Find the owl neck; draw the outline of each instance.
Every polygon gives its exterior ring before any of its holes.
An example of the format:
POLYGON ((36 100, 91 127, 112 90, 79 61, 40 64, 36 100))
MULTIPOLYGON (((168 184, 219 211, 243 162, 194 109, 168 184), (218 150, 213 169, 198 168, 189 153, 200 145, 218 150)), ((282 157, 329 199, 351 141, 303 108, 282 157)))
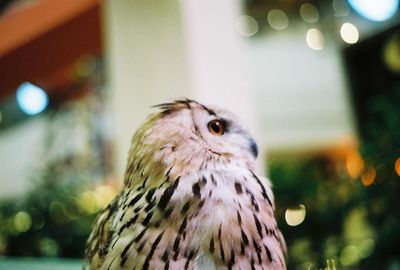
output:
MULTIPOLYGON (((149 152, 146 156, 139 151, 135 151, 135 155, 129 160, 125 175, 125 186, 129 188, 138 187, 157 186, 167 179, 174 179, 185 176, 204 171, 227 171, 239 169, 250 170, 254 171, 254 162, 243 160, 245 159, 236 159, 232 156, 216 153, 206 148, 192 147, 192 151, 183 149, 171 144, 167 144, 156 148, 160 151, 149 152)), ((185 148, 190 150, 190 146, 185 148)))

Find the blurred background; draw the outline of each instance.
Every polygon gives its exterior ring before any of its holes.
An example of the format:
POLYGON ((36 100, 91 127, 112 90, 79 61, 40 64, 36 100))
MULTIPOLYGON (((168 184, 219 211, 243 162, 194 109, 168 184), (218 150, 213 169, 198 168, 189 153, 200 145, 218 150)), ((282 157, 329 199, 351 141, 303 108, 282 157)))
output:
POLYGON ((134 131, 152 110, 149 106, 178 98, 187 97, 230 108, 249 126, 263 150, 258 167, 272 179, 276 200, 278 221, 288 243, 288 269, 400 269, 400 157, 400 20, 398 0, 108 0, 57 1, 53 0, 2 0, 0 7, 0 269, 79 269, 86 239, 95 216, 117 193, 121 186, 130 139, 134 131))

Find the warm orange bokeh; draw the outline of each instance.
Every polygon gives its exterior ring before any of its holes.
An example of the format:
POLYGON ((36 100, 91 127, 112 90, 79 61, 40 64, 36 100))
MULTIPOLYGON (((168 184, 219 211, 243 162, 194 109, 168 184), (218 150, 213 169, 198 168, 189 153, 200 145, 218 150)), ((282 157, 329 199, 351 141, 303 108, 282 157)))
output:
POLYGON ((394 167, 396 172, 399 177, 400 175, 400 157, 396 159, 394 167))
POLYGON ((363 171, 364 169, 364 162, 361 156, 358 151, 354 150, 352 151, 350 151, 346 157, 346 168, 350 176, 355 179, 359 177, 363 171))
POLYGON ((362 173, 361 180, 364 186, 368 186, 372 184, 375 181, 376 177, 376 169, 372 167, 370 168, 368 168, 363 174, 362 173))

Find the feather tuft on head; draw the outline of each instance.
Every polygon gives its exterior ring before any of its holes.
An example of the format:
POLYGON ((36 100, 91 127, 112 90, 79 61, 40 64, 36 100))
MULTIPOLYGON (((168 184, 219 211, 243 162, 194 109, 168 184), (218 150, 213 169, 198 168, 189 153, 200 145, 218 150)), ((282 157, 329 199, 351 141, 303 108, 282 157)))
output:
POLYGON ((183 98, 185 99, 179 99, 171 102, 163 103, 152 106, 152 108, 156 108, 160 109, 163 114, 168 114, 175 111, 185 108, 190 109, 190 103, 198 103, 195 101, 191 100, 187 98, 183 98))

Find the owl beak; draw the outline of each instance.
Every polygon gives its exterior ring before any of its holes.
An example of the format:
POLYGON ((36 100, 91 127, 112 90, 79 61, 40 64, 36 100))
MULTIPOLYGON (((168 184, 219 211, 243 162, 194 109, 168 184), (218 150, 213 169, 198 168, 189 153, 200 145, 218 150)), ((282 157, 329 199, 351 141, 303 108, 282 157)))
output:
POLYGON ((250 151, 254 157, 255 158, 257 158, 258 154, 258 147, 255 141, 253 140, 255 139, 250 138, 249 141, 249 147, 250 151))

